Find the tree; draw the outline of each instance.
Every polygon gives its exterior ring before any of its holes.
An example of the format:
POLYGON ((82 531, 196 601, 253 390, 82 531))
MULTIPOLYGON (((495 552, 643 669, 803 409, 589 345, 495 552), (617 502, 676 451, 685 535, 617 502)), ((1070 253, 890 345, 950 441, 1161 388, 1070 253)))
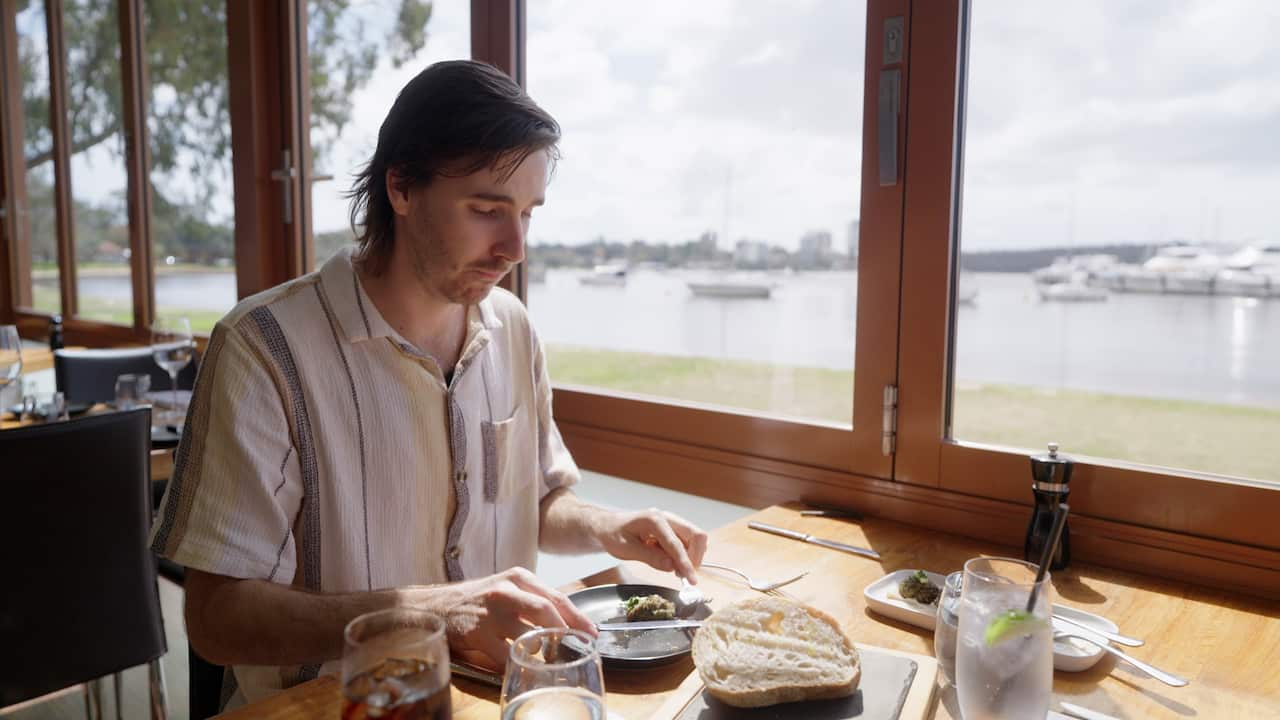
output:
MULTIPOLYGON (((144 7, 145 59, 150 80, 148 123, 157 227, 195 227, 210 222, 211 194, 231 185, 224 170, 231 148, 227 77, 226 0, 146 0, 144 7)), ((350 117, 352 95, 368 82, 384 49, 396 67, 406 62, 424 46, 432 7, 430 0, 381 0, 397 14, 391 38, 373 38, 350 0, 308 0, 308 50, 311 61, 312 133, 321 137, 336 137, 350 117)), ((113 0, 65 0, 63 23, 65 41, 69 131, 73 156, 103 145, 116 157, 122 157, 122 88, 117 1, 113 0)), ((25 114, 24 149, 27 170, 52 178, 45 165, 52 159, 43 1, 19 0, 20 34, 19 52, 25 114)))

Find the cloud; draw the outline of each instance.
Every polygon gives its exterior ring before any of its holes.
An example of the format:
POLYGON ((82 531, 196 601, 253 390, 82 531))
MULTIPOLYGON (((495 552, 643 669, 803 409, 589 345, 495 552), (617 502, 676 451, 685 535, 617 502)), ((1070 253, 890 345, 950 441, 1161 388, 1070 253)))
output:
MULTIPOLYGON (((531 228, 534 242, 586 242, 597 237, 677 243, 711 230, 792 246, 809 229, 828 229, 838 236, 859 211, 865 4, 843 0, 592 3, 573 0, 531 0, 528 19, 529 93, 562 122, 564 158, 531 228)), ((1280 224, 1280 141, 1280 5, 1244 0, 1167 4, 1138 0, 1094 0, 1063 5, 987 0, 974 4, 965 159, 963 226, 965 247, 1033 247, 1074 242, 1158 242, 1176 236, 1228 240, 1275 237, 1280 224)), ((469 3, 437 0, 426 53, 398 73, 385 68, 356 99, 356 117, 334 146, 334 168, 353 168, 371 152, 378 125, 403 82, 433 59, 469 56, 469 3)), ((317 229, 346 225, 345 202, 322 187, 316 184, 317 229)))

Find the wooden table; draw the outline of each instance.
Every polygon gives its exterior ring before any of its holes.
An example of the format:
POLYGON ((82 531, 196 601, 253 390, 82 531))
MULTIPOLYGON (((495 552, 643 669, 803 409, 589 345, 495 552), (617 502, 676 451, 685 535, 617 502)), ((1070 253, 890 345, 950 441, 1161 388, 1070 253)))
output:
MULTIPOLYGON (((1085 673, 1054 673, 1054 701, 1065 700, 1120 717, 1221 718, 1256 718, 1280 716, 1280 604, 1107 568, 1077 565, 1054 576, 1055 601, 1104 615, 1116 622, 1124 633, 1148 640, 1131 654, 1192 681, 1188 687, 1170 688, 1107 656, 1085 673)), ((818 607, 835 617, 854 642, 932 656, 932 633, 871 613, 862 595, 863 588, 886 573, 903 568, 922 568, 942 573, 959 569, 967 558, 982 554, 1009 555, 1013 550, 877 519, 858 522, 800 516, 794 507, 773 507, 714 531, 706 559, 734 566, 756 577, 774 578, 792 575, 798 567, 810 570, 809 576, 785 589, 790 596, 818 607), (804 531, 822 537, 875 548, 883 555, 880 562, 749 530, 745 522, 754 519, 804 531)), ((673 719, 700 687, 690 659, 664 667, 640 671, 606 671, 608 709, 628 720, 673 719)), ((340 706, 339 683, 334 677, 319 678, 224 716, 230 718, 337 718, 340 706)), ((497 689, 457 679, 452 687, 455 718, 497 719, 497 689)), ((675 586, 674 578, 632 562, 569 585, 568 589, 617 582, 652 582, 675 586)), ((709 567, 699 573, 701 588, 720 606, 753 592, 709 567)), ((935 718, 958 718, 954 695, 942 691, 935 718)))

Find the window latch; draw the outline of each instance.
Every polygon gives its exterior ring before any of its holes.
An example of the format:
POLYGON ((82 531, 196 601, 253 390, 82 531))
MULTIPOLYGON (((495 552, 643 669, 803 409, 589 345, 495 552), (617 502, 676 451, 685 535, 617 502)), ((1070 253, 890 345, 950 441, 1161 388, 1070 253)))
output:
POLYGON ((282 183, 284 224, 293 224, 293 206, 292 201, 293 181, 298 175, 297 168, 293 165, 290 150, 285 148, 282 152, 282 167, 271 172, 271 179, 282 183))

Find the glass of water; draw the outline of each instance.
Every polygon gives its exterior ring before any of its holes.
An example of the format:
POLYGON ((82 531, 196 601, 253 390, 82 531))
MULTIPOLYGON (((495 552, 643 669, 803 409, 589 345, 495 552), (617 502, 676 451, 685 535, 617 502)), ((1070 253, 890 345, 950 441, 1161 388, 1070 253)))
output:
POLYGON ((146 402, 146 395, 150 388, 150 375, 142 374, 122 374, 117 377, 115 385, 115 409, 120 410, 128 410, 138 407, 146 402))
POLYGON ((935 656, 945 683, 954 685, 955 681, 956 644, 958 635, 960 606, 963 577, 962 570, 951 573, 946 577, 937 608, 934 638, 935 656))
POLYGON ((961 711, 966 720, 1044 718, 1050 706, 1053 674, 1053 649, 1051 623, 1052 592, 1048 572, 1042 580, 1035 605, 1029 615, 1023 612, 1035 583, 1038 566, 1019 560, 1004 558, 974 558, 965 563, 956 653, 956 688, 961 711))
POLYGON ((12 325, 0 325, 0 397, 3 397, 8 386, 16 382, 21 373, 22 367, 21 340, 16 327, 12 325))
POLYGON ((196 348, 188 319, 184 317, 158 319, 152 328, 152 351, 155 362, 169 374, 172 394, 172 406, 163 424, 181 424, 182 414, 178 405, 177 382, 178 373, 192 360, 196 348))
POLYGON ((502 720, 601 720, 605 717, 604 684, 600 657, 593 638, 584 632, 565 628, 541 628, 527 632, 515 640, 511 646, 501 694, 502 720))

